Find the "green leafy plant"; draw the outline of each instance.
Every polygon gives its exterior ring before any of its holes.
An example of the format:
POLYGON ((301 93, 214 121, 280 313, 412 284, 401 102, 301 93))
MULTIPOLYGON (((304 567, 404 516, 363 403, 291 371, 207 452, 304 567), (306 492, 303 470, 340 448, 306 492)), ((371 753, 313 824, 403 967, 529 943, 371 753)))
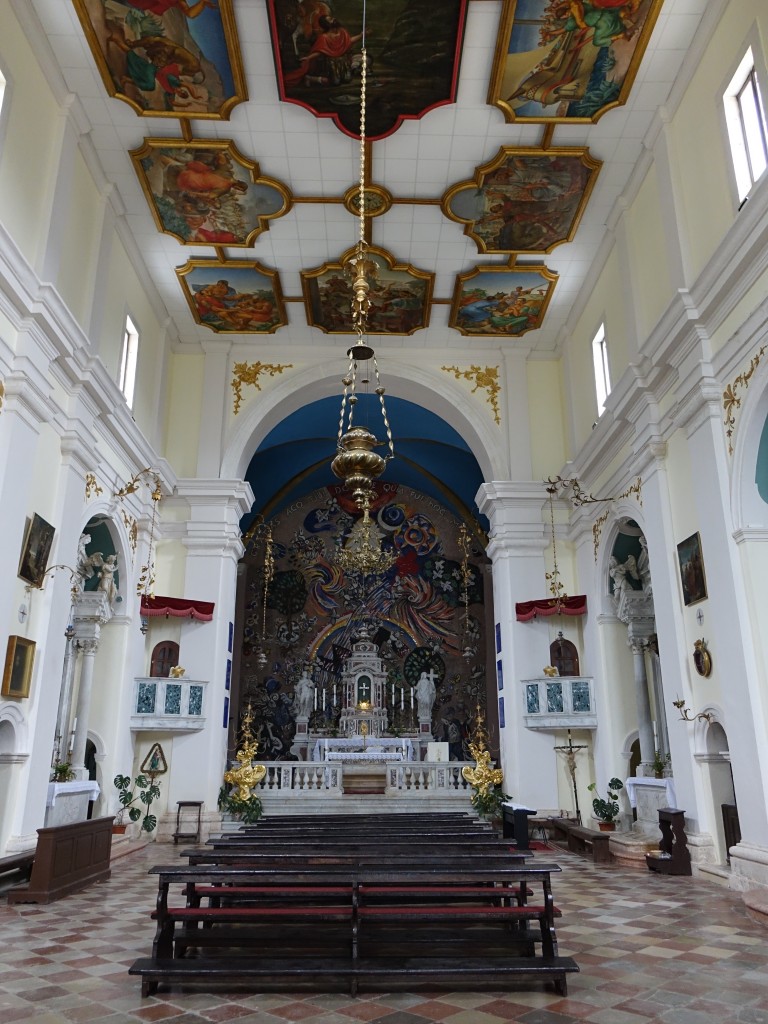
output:
POLYGON ((500 818, 502 814, 502 804, 512 798, 503 791, 501 785, 494 785, 483 792, 479 789, 474 789, 471 799, 472 806, 480 816, 487 819, 500 818))
POLYGON ((262 804, 260 798, 255 795, 251 795, 248 800, 242 800, 236 794, 236 788, 231 790, 224 784, 219 791, 217 803, 218 809, 247 824, 254 824, 262 815, 262 804))
POLYGON ((663 772, 670 767, 671 761, 671 755, 668 753, 663 756, 657 748, 654 752, 654 759, 649 763, 654 772, 654 775, 658 778, 663 777, 663 772))
POLYGON ((157 817, 150 813, 152 803, 160 796, 160 788, 151 776, 140 774, 131 782, 130 776, 118 774, 114 779, 114 784, 118 791, 118 797, 121 807, 116 818, 116 824, 123 825, 126 811, 131 822, 137 822, 141 818, 141 829, 148 833, 153 831, 157 825, 157 817), (144 812, 142 817, 142 809, 137 803, 144 804, 144 812))
POLYGON ((50 781, 55 782, 66 782, 75 779, 75 772, 72 767, 70 762, 63 762, 57 759, 51 768, 50 781))
MULTIPOLYGON (((624 788, 622 781, 615 777, 609 780, 608 785, 607 800, 599 797, 594 798, 592 804, 595 816, 599 821, 612 822, 619 816, 620 808, 618 801, 618 793, 624 788)), ((597 784, 594 782, 587 787, 590 792, 597 793, 597 784)))

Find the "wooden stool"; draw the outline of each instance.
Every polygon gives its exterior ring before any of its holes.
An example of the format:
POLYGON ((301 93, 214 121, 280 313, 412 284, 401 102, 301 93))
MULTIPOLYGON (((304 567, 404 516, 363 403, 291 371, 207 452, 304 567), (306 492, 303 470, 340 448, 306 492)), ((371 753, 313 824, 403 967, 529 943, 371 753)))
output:
POLYGON ((176 829, 173 834, 174 846, 180 840, 200 842, 202 801, 177 801, 177 810, 176 829), (191 826, 194 822, 194 810, 190 816, 191 820, 188 825, 181 820, 185 817, 185 810, 189 808, 196 809, 196 823, 194 831, 191 826))

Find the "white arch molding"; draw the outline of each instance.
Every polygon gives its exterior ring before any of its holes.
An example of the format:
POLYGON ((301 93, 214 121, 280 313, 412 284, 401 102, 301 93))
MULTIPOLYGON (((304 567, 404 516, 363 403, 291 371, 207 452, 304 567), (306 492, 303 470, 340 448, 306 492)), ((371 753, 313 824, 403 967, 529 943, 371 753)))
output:
POLYGON ((28 726, 24 715, 15 704, 7 703, 0 705, 0 762, 13 763, 22 761, 28 757, 28 726))
MULTIPOLYGON (((754 529, 768 531, 768 505, 759 494, 755 477, 758 453, 761 437, 768 415, 768 353, 763 358, 742 398, 742 405, 736 427, 734 450, 732 458, 731 487, 731 513, 735 532, 754 529)), ((761 340, 768 343, 768 335, 761 340)))
MULTIPOLYGON (((406 400, 427 409, 443 419, 456 430, 469 446, 480 467, 484 480, 506 479, 508 475, 503 432, 495 423, 485 405, 460 389, 460 385, 446 374, 441 376, 433 371, 394 360, 388 356, 381 375, 388 395, 406 400)), ((242 410, 226 438, 220 474, 223 479, 244 479, 251 458, 262 441, 275 426, 294 412, 322 398, 337 396, 341 399, 341 377, 345 369, 340 359, 333 370, 318 379, 316 367, 307 367, 280 379, 272 388, 242 410)), ((392 426, 397 452, 397 423, 392 426)), ((338 421, 330 425, 335 436, 338 421)))

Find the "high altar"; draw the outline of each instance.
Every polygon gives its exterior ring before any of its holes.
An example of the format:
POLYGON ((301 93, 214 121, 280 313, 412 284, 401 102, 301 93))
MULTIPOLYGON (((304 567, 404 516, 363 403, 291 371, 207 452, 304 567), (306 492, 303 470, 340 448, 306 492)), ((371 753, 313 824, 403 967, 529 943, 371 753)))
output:
MULTIPOLYGON (((409 701, 413 728, 396 737, 389 732, 390 710, 394 718, 396 698, 392 689, 389 711, 387 704, 387 671, 367 628, 362 626, 352 646, 352 652, 345 662, 340 681, 341 707, 336 738, 328 735, 328 730, 309 729, 310 715, 308 703, 298 708, 295 739, 291 751, 302 760, 319 759, 338 759, 340 751, 345 760, 373 760, 378 754, 380 760, 394 759, 423 759, 427 743, 432 740, 431 716, 425 719, 420 713, 417 722, 412 689, 409 701)), ((329 695, 312 683, 314 709, 326 707, 329 695)), ((405 710, 406 704, 404 693, 400 692, 401 712, 405 710)))

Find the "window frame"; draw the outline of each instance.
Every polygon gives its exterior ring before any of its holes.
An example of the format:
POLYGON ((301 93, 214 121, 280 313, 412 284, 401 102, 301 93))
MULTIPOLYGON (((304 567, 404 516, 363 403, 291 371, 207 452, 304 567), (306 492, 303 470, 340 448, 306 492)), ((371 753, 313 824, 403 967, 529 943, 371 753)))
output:
POLYGON ((124 319, 123 332, 118 370, 117 383, 126 400, 128 407, 133 410, 137 374, 138 354, 141 335, 140 330, 130 312, 126 311, 124 319))
POLYGON ((740 209, 749 199, 757 187, 761 186, 767 178, 768 162, 768 74, 763 58, 759 35, 754 27, 739 49, 740 56, 733 62, 720 89, 720 108, 727 148, 727 164, 735 209, 740 209), (751 78, 754 83, 758 99, 757 107, 761 118, 761 134, 766 165, 758 177, 754 179, 748 136, 744 126, 742 107, 738 99, 751 78), (750 187, 745 187, 748 179, 750 187))
POLYGON ((596 403, 597 407, 598 419, 604 414, 606 401, 612 391, 609 352, 604 318, 599 324, 592 337, 591 346, 596 403))

